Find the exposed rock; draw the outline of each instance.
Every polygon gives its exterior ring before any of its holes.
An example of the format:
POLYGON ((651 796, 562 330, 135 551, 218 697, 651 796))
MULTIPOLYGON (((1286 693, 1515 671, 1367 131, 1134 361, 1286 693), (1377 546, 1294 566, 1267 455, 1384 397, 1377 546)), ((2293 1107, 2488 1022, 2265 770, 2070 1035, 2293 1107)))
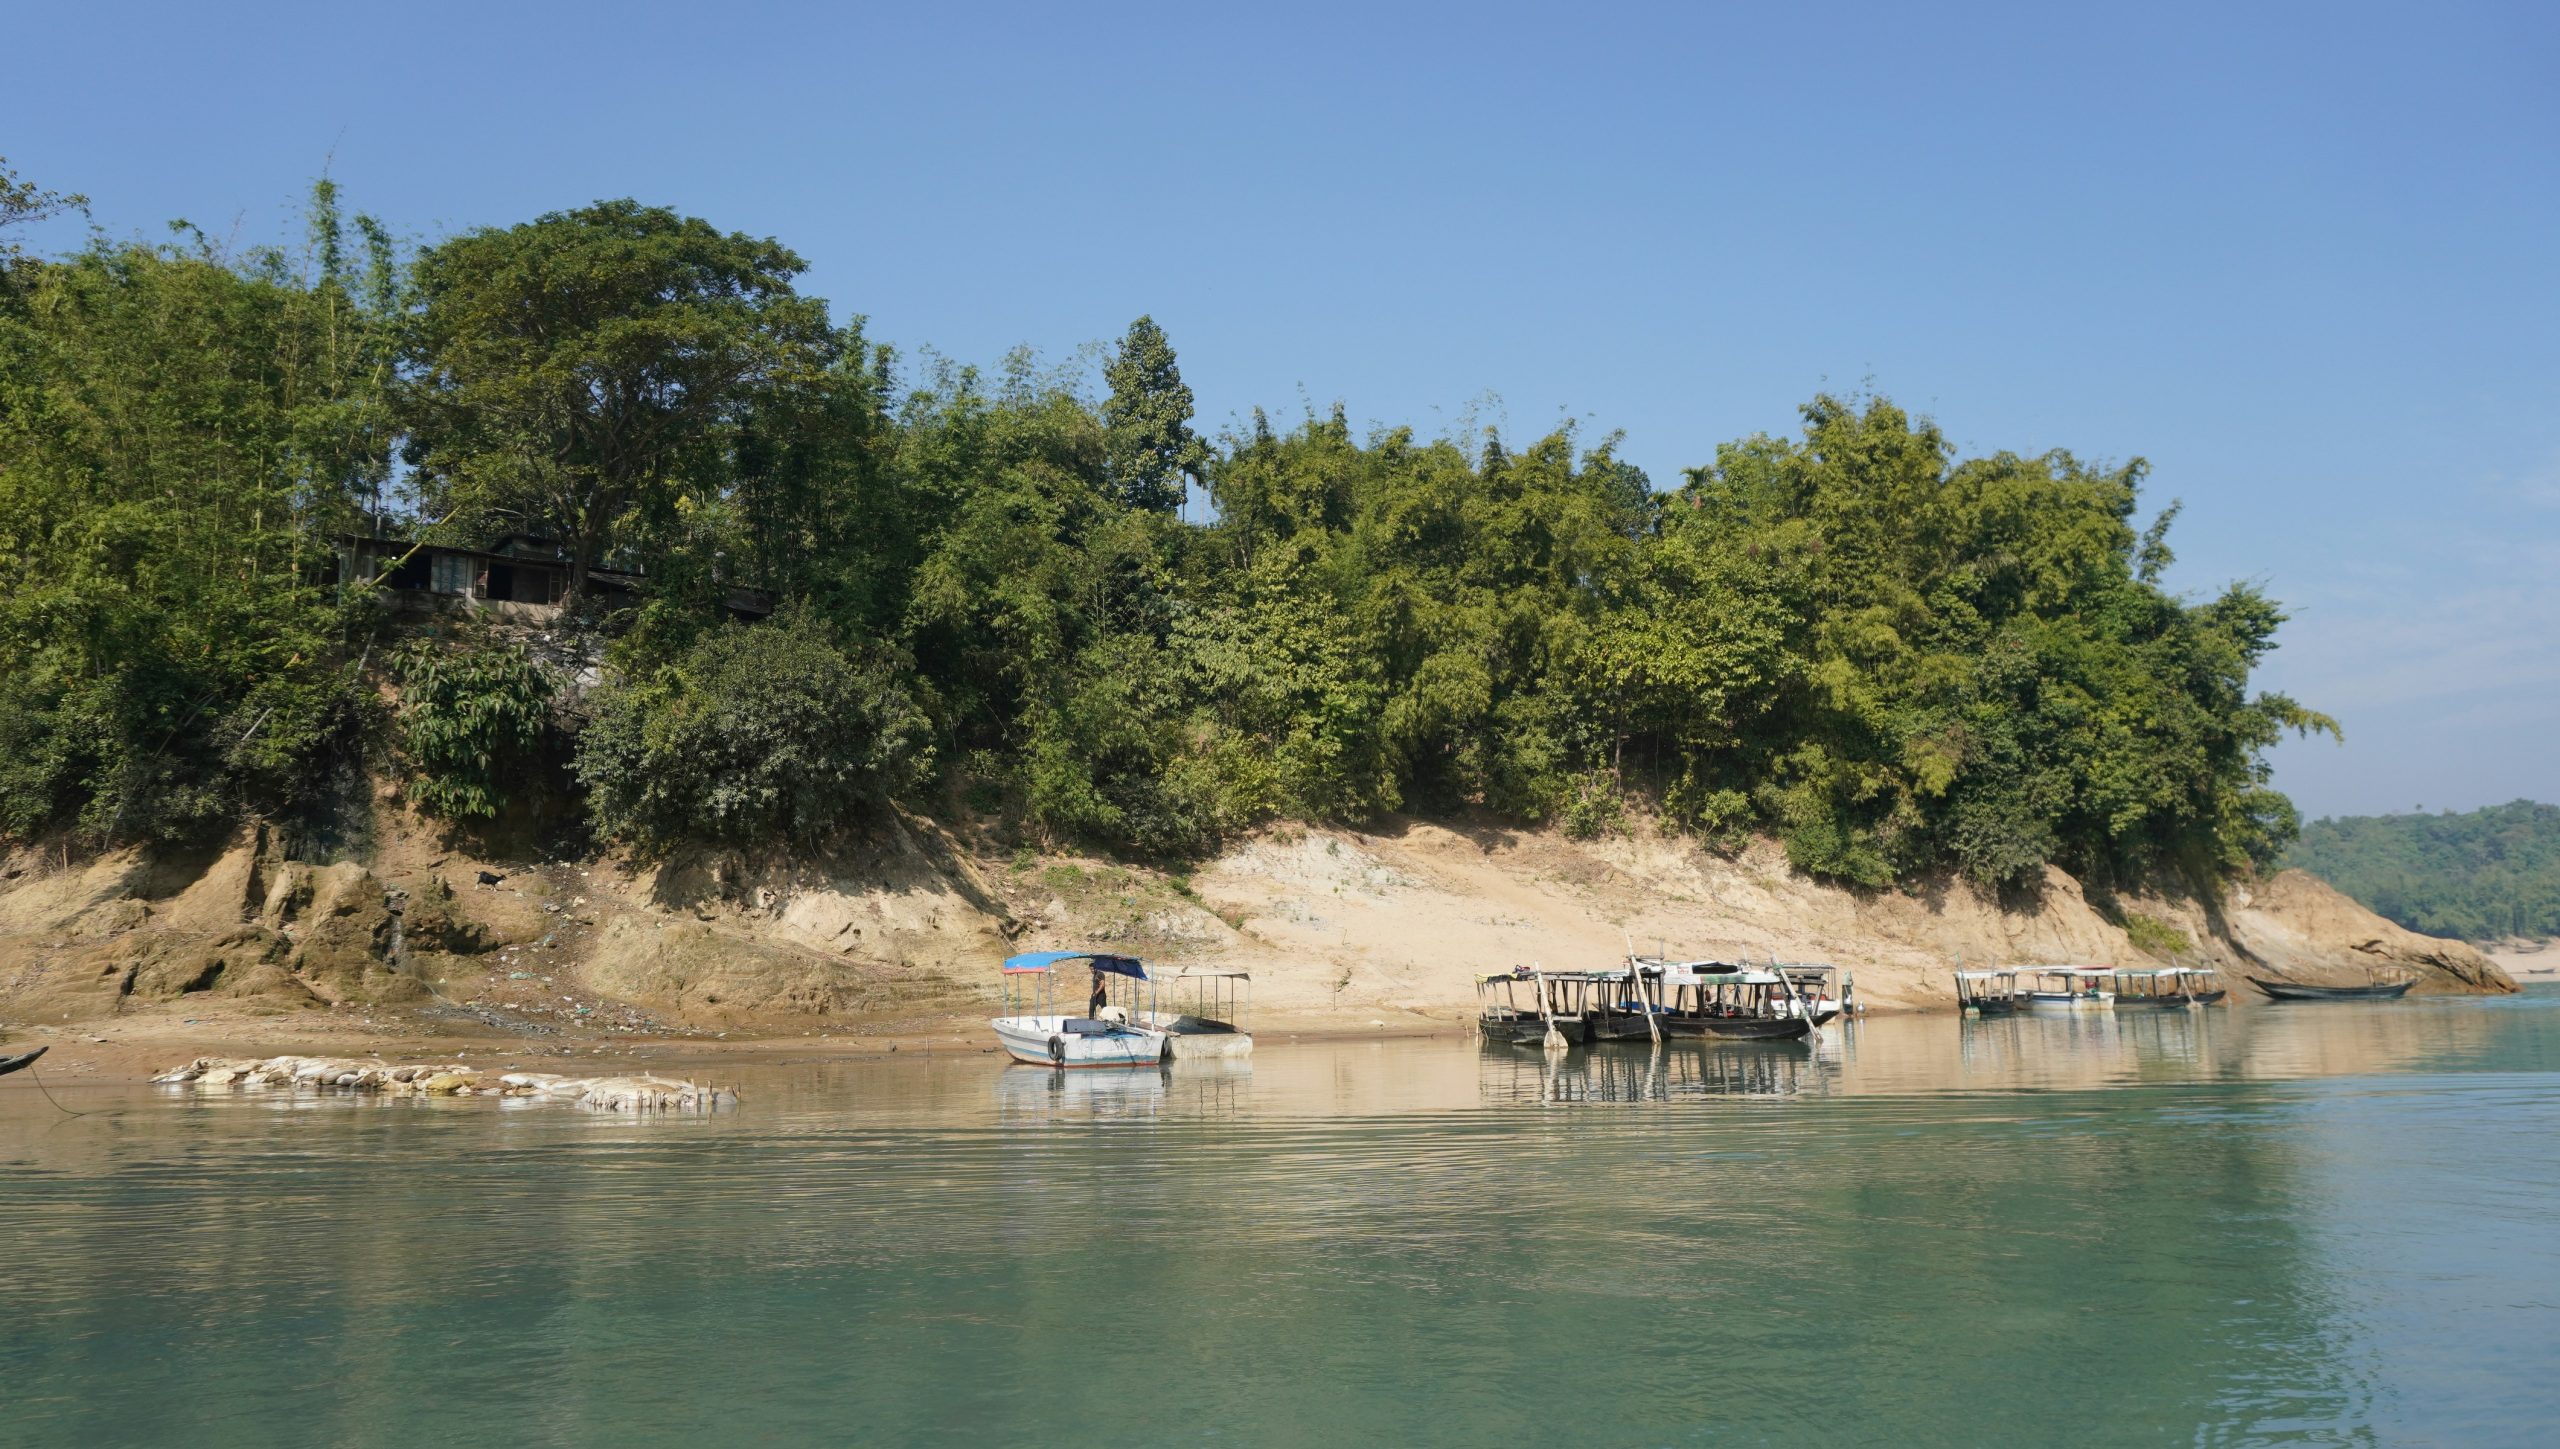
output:
POLYGON ((2228 917, 2231 938, 2262 966, 2258 973, 2317 984, 2363 984, 2378 972, 2387 978, 2414 974, 2418 979, 2417 991, 2515 991, 2514 980, 2479 951, 2462 942, 2424 936, 2383 919, 2319 879, 2299 870, 2286 870, 2258 886, 2233 891, 2228 917))
POLYGON ((210 935, 159 932, 138 940, 133 944, 125 993, 140 1000, 165 1000, 188 994, 213 991, 232 997, 262 997, 287 1005, 313 1005, 314 995, 282 964, 292 944, 278 933, 253 924, 210 935))
POLYGON ((297 926, 290 968, 316 994, 329 1001, 381 1003, 420 1000, 429 994, 421 981, 397 969, 388 958, 393 922, 381 882, 365 867, 345 861, 308 874, 307 897, 299 884, 289 894, 282 916, 297 926))
POLYGON ((938 975, 905 980, 863 963, 771 943, 697 921, 624 916, 605 927, 580 975, 590 989, 641 1005, 702 1020, 732 1022, 869 1012, 910 1012, 974 1001, 974 994, 938 975))

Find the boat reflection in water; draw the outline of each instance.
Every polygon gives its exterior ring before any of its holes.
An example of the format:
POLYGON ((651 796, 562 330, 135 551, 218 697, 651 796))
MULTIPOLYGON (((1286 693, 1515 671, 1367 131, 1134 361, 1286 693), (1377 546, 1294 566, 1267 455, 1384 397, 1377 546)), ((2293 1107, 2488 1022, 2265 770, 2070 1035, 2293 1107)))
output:
POLYGON ((1007 1066, 997 1074, 995 1090, 999 1122, 1010 1125, 1060 1120, 1090 1121, 1153 1120, 1167 1099, 1167 1073, 1161 1070, 1077 1071, 1018 1064, 1007 1066))
POLYGON ((1213 1057, 1169 1062, 1159 1068, 1108 1072, 1067 1070, 1022 1064, 1009 1065, 996 1074, 995 1095, 999 1120, 1006 1125, 1149 1121, 1168 1116, 1191 1120, 1216 1120, 1241 1115, 1255 1075, 1251 1057, 1213 1057))
POLYGON ((1661 1045, 1635 1044, 1555 1055, 1535 1056, 1489 1046, 1480 1055, 1482 1095, 1487 1102, 1624 1104, 1722 1096, 1787 1096, 1830 1093, 1839 1079, 1839 1042, 1826 1052, 1809 1051, 1802 1041, 1732 1042, 1668 1038, 1661 1045))

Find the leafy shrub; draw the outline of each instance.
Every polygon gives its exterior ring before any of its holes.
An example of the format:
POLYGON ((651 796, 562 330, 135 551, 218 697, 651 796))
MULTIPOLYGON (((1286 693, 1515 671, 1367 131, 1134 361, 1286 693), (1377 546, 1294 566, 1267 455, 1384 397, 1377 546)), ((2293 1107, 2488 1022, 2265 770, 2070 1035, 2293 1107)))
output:
POLYGON ((2123 926, 2131 943, 2137 948, 2153 955, 2166 957, 2180 955, 2192 949, 2193 943, 2188 935, 2166 920, 2141 913, 2128 911, 2124 915, 2123 926))
POLYGON ((672 661, 637 677, 612 682, 594 695, 594 718, 581 733, 575 765, 601 831, 653 850, 687 839, 751 848, 822 842, 910 786, 930 759, 926 722, 890 660, 843 647, 832 628, 811 611, 792 608, 761 624, 727 624, 701 637, 672 661))
POLYGON ((1626 822, 1625 800, 1615 781, 1606 772, 1593 772, 1575 780, 1565 797, 1559 813, 1560 823, 1571 838, 1586 840, 1623 832, 1626 822))
POLYGON ((548 676, 520 649, 491 641, 440 645, 422 640, 400 653, 394 666, 400 685, 398 743, 413 768, 405 788, 409 800, 425 813, 460 822, 496 817, 511 800, 511 786, 524 781, 537 764, 549 731, 549 711, 554 691, 548 676))

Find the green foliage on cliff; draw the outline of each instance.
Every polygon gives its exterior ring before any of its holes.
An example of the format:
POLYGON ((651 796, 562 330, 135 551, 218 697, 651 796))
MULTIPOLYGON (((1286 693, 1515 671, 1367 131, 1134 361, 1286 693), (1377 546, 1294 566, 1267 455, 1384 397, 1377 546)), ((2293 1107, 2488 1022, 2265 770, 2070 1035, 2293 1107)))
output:
POLYGON ((365 672, 396 656, 402 702, 386 742, 416 769, 415 799, 455 818, 495 811, 538 710, 503 658, 397 655, 366 579, 334 579, 329 542, 363 512, 457 543, 522 532, 561 540, 578 578, 600 562, 643 573, 646 591, 572 602, 617 642, 575 751, 595 828, 640 842, 808 843, 899 799, 919 809, 989 813, 1015 829, 1167 858, 1200 854, 1255 821, 1471 810, 1597 835, 1649 805, 1718 844, 1773 831, 1803 870, 1873 886, 1950 868, 1991 884, 2030 881, 2050 862, 2084 873, 2223 875, 2281 851, 2295 826, 2261 759, 2282 731, 2335 726, 2248 683, 2284 615, 2248 585, 2194 601, 2161 590, 2169 509, 2137 528, 2141 462, 2099 468, 2062 453, 1959 458, 1941 430, 1879 398, 1815 398, 1793 434, 1737 440, 1666 490, 1618 457, 1614 439, 1354 433, 1343 410, 1204 443, 1170 339, 1141 317, 1099 371, 901 365, 795 288, 801 262, 780 244, 623 201, 462 234, 402 267, 368 224, 357 269, 324 190, 307 258, 113 246, 20 266, 18 296, 0 315, 0 546, 26 582, 0 606, 0 832, 121 840, 290 802, 318 757, 373 747, 365 672), (741 585, 782 603, 767 624, 730 617, 741 585), (1215 505, 1204 523, 1177 515, 1195 481, 1215 505))
POLYGON ((2421 933, 2479 941, 2511 936, 2560 938, 2560 807, 2521 800, 2466 813, 2414 814, 2322 819, 2307 826, 2284 862, 2316 874, 2386 918, 2421 933))
POLYGON ((822 846, 871 808, 907 787, 927 759, 926 724, 885 659, 848 654, 826 622, 797 607, 763 625, 725 624, 665 661, 627 673, 592 698, 593 717, 580 735, 576 768, 602 831, 653 848, 692 838, 742 846, 822 846))
POLYGON ((519 648, 483 640, 419 640, 400 651, 394 666, 399 685, 398 738, 407 768, 407 797, 425 813, 458 822, 495 818, 541 768, 555 690, 549 677, 519 648))

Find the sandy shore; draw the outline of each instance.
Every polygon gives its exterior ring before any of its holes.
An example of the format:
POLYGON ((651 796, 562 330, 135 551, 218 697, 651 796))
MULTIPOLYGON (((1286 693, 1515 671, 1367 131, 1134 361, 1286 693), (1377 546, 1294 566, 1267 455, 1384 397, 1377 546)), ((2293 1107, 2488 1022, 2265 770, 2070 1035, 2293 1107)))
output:
POLYGON ((2539 983, 2560 983, 2560 942, 2546 941, 2519 942, 2508 941, 2482 947, 2484 954, 2520 984, 2529 986, 2539 983))

